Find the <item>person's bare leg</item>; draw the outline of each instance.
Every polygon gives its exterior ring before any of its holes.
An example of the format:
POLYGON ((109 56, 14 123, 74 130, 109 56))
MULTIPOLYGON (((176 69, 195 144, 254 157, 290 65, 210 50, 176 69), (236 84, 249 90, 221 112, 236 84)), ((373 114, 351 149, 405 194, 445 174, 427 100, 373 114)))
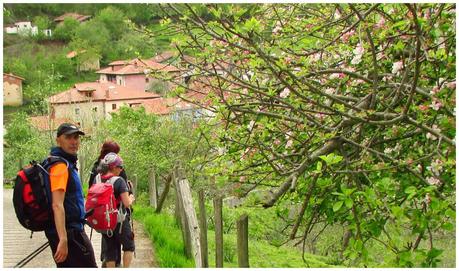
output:
POLYGON ((116 266, 116 262, 114 261, 107 261, 106 263, 106 267, 109 268, 115 268, 116 266))
POLYGON ((133 252, 131 251, 124 251, 123 256, 123 268, 125 268, 129 267, 132 261, 133 257, 133 252))

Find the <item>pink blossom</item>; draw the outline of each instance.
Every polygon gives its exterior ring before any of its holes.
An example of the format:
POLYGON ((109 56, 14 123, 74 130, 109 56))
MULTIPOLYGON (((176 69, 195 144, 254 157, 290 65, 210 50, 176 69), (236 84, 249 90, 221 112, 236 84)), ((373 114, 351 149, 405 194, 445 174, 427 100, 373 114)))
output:
POLYGON ((339 78, 339 74, 338 73, 334 73, 330 75, 329 78, 330 79, 335 79, 339 78))
POLYGON ((341 15, 339 11, 340 10, 336 10, 334 16, 336 19, 340 19, 341 17, 341 15))
POLYGON ((433 177, 429 177, 428 179, 427 177, 427 182, 431 185, 437 185, 441 184, 441 181, 437 178, 433 177))
POLYGON ((291 148, 293 145, 293 139, 292 141, 291 139, 287 141, 285 148, 291 148))
POLYGON ((277 34, 282 30, 282 26, 280 22, 278 21, 272 31, 273 34, 277 34))
POLYGON ((277 146, 281 144, 281 141, 279 139, 275 139, 273 143, 277 146))
POLYGON ((386 22, 384 18, 385 17, 381 17, 377 24, 374 26, 379 29, 379 28, 383 28, 386 22))
POLYGON ((364 49, 361 43, 359 43, 353 51, 354 55, 354 57, 350 63, 355 65, 360 63, 361 62, 364 51, 364 49))
POLYGON ((287 88, 283 88, 285 89, 280 93, 280 97, 283 98, 287 98, 289 96, 290 92, 291 91, 287 88))
POLYGON ((430 133, 427 133, 426 138, 430 140, 436 140, 437 138, 437 137, 430 133))
POLYGON ((327 116, 325 114, 321 113, 317 113, 316 112, 315 117, 321 120, 322 120, 327 116))
POLYGON ((246 176, 240 176, 239 182, 240 181, 241 182, 245 182, 247 178, 246 176))
POLYGON ((447 88, 455 90, 456 88, 456 83, 457 82, 453 81, 446 84, 446 86, 447 88))
POLYGON ((352 30, 347 32, 341 36, 341 40, 344 42, 348 42, 349 38, 355 34, 355 32, 356 31, 352 30))
POLYGON ((419 109, 422 111, 427 111, 429 108, 429 106, 425 105, 419 105, 419 109))
POLYGON ((332 88, 328 88, 324 90, 325 93, 329 95, 333 95, 336 91, 336 90, 332 88))
POLYGON ((430 8, 428 8, 425 13, 425 19, 430 20, 431 13, 430 12, 430 8))
POLYGON ((435 176, 439 176, 443 169, 442 162, 440 159, 436 159, 436 160, 432 162, 430 166, 427 167, 427 169, 431 171, 435 176))
POLYGON ((403 65, 403 61, 399 61, 394 63, 393 62, 392 71, 393 74, 397 74, 401 69, 402 71, 403 65))
POLYGON ((431 91, 430 92, 430 93, 432 96, 440 92, 440 88, 438 86, 434 86, 436 87, 433 87, 431 91))
POLYGON ((429 106, 436 111, 438 111, 443 105, 439 100, 435 99, 431 102, 433 103, 429 106))

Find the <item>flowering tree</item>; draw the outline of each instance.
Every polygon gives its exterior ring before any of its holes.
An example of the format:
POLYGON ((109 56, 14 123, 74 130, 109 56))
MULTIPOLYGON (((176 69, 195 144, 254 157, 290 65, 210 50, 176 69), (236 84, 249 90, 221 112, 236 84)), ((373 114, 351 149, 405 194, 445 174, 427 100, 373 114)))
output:
POLYGON ((184 67, 191 67, 192 83, 179 83, 183 98, 190 100, 190 91, 204 92, 215 102, 200 104, 215 113, 214 125, 202 128, 212 135, 207 139, 215 151, 208 155, 209 169, 227 181, 237 183, 241 193, 264 187, 275 188, 262 206, 270 207, 284 200, 301 204, 301 209, 290 225, 289 238, 303 243, 316 225, 341 224, 348 229, 344 239, 345 257, 366 260, 368 241, 376 241, 394 253, 394 264, 405 266, 416 264, 435 266, 440 251, 436 247, 431 233, 439 229, 452 230, 455 216, 455 60, 455 4, 352 4, 346 5, 318 4, 266 5, 170 5, 163 7, 168 16, 163 20, 164 26, 180 34, 172 43, 182 55, 193 55, 193 61, 184 60, 184 67), (397 234, 389 230, 389 226, 406 229, 402 234, 411 240, 397 240, 397 234), (428 240, 427 250, 419 248, 422 240, 428 240), (210 11, 204 19, 201 15, 203 7, 210 11))

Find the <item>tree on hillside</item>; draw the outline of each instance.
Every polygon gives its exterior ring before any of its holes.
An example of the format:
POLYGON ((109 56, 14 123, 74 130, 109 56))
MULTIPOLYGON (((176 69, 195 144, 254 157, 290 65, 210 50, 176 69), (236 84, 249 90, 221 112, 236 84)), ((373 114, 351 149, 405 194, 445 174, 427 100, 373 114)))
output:
POLYGON ((61 40, 67 42, 69 42, 73 37, 80 24, 76 19, 72 18, 67 18, 63 21, 64 22, 56 27, 53 35, 55 39, 61 40))
POLYGON ((77 41, 83 41, 90 47, 97 52, 100 52, 104 57, 108 51, 112 50, 116 45, 112 43, 111 44, 110 33, 102 22, 93 19, 93 20, 87 22, 81 25, 76 29, 74 37, 72 38, 73 44, 77 41))
POLYGON ((111 40, 116 41, 120 39, 127 30, 127 25, 125 22, 126 18, 123 12, 119 9, 113 6, 110 6, 98 12, 100 13, 94 18, 104 24, 105 28, 109 31, 111 40))
POLYGON ((34 17, 33 21, 32 21, 35 26, 37 26, 38 30, 38 32, 35 38, 36 38, 39 40, 43 39, 46 37, 44 31, 44 30, 49 29, 51 24, 51 20, 46 16, 37 16, 35 17, 34 17))
MULTIPOLYGON (((165 27, 176 30, 178 34, 172 43, 180 53, 193 54, 194 77, 204 88, 216 90, 210 96, 215 102, 210 106, 202 105, 216 114, 215 125, 201 128, 212 135, 207 139, 215 151, 208 154, 207 168, 219 174, 222 181, 235 183, 242 195, 256 188, 276 187, 262 206, 269 207, 286 200, 301 205, 300 211, 295 219, 289 221, 289 239, 304 246, 313 227, 341 224, 348 230, 343 239, 344 255, 349 259, 367 261, 367 242, 378 242, 393 253, 394 264, 402 266, 435 266, 441 253, 435 246, 432 233, 438 229, 452 230, 455 216, 455 79, 455 4, 352 4, 346 5, 318 4, 266 5, 205 5, 211 16, 204 18, 198 14, 204 5, 166 5, 168 15, 163 21, 165 27), (426 240, 428 250, 420 249, 422 240, 426 240), (407 231, 388 231, 388 226, 407 231)), ((177 91, 192 91, 187 84, 181 84, 177 91)))

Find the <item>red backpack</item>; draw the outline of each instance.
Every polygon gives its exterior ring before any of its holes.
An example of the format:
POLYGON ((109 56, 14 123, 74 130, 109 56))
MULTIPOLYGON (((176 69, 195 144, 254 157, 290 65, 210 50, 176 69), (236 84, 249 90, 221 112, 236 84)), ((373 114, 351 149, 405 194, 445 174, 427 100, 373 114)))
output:
POLYGON ((16 215, 21 225, 27 229, 34 231, 43 231, 50 228, 54 225, 54 220, 51 205, 51 195, 49 179, 49 168, 57 162, 65 162, 68 168, 69 164, 64 158, 55 156, 50 156, 41 163, 33 161, 27 166, 18 172, 15 182, 13 198, 13 203, 16 215))
MULTIPOLYGON (((87 224, 98 232, 112 236, 118 222, 118 215, 119 211, 117 208, 118 202, 115 197, 113 184, 120 177, 116 176, 113 176, 104 183, 100 182, 97 182, 90 187, 85 205, 85 210, 89 215, 87 218, 87 224)), ((100 174, 96 178, 100 178, 100 174)))

